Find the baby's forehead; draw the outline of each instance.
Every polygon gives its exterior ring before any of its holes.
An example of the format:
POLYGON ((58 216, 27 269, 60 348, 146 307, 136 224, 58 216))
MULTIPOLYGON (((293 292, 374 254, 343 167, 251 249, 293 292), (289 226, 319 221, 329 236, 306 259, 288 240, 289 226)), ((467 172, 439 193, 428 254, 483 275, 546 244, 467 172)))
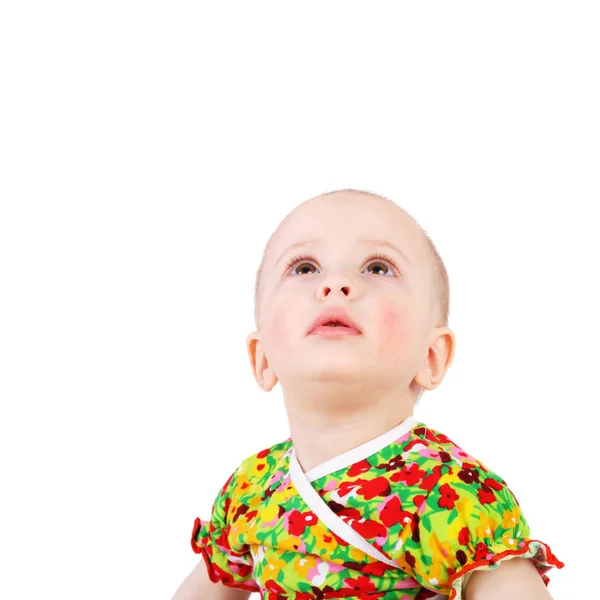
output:
POLYGON ((306 202, 297 207, 284 218, 268 241, 273 260, 277 263, 280 253, 289 247, 302 245, 314 247, 344 249, 367 247, 383 243, 393 245, 406 255, 416 260, 427 255, 427 248, 423 231, 413 218, 399 206, 390 201, 380 199, 348 197, 340 199, 325 197, 306 202))

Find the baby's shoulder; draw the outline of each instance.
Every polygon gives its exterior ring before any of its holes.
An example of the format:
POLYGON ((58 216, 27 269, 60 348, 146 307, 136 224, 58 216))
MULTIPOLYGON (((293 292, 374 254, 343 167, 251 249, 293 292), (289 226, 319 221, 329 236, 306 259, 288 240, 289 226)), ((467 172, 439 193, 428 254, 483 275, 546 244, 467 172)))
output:
POLYGON ((412 466, 407 472, 413 475, 411 483, 427 493, 443 485, 462 488, 466 492, 474 493, 481 501, 491 500, 500 492, 507 489, 507 483, 498 473, 492 470, 478 458, 466 451, 452 439, 443 433, 421 422, 412 430, 412 434, 403 449, 402 456, 406 468, 412 466))
POLYGON ((248 484, 258 484, 269 480, 277 473, 282 471, 284 460, 291 450, 292 446, 291 437, 252 454, 241 461, 234 474, 235 478, 248 484))
POLYGON ((488 468, 482 461, 465 450, 452 439, 443 433, 421 422, 412 430, 412 434, 404 448, 404 454, 416 453, 422 460, 440 464, 446 464, 456 466, 462 466, 465 462, 475 466, 483 471, 491 472, 488 468))

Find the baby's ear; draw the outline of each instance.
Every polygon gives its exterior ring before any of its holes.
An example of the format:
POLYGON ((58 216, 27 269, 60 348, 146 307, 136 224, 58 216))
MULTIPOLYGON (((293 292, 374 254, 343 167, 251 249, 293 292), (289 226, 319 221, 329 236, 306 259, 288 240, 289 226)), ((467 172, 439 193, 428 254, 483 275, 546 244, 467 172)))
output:
POLYGON ((442 381, 453 360, 455 347, 455 337, 453 331, 446 327, 442 327, 436 329, 426 355, 423 362, 423 366, 415 376, 415 380, 420 386, 426 390, 432 390, 438 387, 442 381))
POLYGON ((279 380, 269 367, 268 360, 264 351, 264 347, 261 334, 257 331, 253 331, 247 338, 247 350, 254 378, 261 389, 266 392, 270 392, 279 380))

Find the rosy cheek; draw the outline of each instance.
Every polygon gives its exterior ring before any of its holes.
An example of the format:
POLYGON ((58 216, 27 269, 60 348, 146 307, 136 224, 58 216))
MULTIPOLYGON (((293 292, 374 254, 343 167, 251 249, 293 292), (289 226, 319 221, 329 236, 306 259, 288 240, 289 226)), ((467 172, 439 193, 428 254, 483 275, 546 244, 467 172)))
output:
POLYGON ((407 338, 410 337, 409 328, 410 330, 409 315, 403 316, 400 310, 397 306, 388 305, 383 307, 379 313, 378 321, 380 345, 381 352, 389 356, 395 354, 403 349, 407 342, 407 338))
POLYGON ((280 350, 288 347, 289 343, 289 320, 290 318, 288 313, 285 308, 278 308, 274 310, 271 322, 271 328, 270 326, 272 340, 280 350))

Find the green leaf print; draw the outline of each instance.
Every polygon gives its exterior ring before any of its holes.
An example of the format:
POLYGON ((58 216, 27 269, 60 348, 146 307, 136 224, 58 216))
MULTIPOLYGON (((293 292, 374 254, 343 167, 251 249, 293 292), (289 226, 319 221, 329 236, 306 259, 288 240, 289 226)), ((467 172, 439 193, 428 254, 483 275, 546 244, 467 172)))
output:
POLYGON ((450 511, 450 512, 448 516, 447 524, 450 524, 457 518, 458 514, 456 507, 450 511))
POLYGON ((295 584, 298 588, 300 592, 307 593, 313 593, 312 586, 308 582, 304 581, 298 580, 295 584))

